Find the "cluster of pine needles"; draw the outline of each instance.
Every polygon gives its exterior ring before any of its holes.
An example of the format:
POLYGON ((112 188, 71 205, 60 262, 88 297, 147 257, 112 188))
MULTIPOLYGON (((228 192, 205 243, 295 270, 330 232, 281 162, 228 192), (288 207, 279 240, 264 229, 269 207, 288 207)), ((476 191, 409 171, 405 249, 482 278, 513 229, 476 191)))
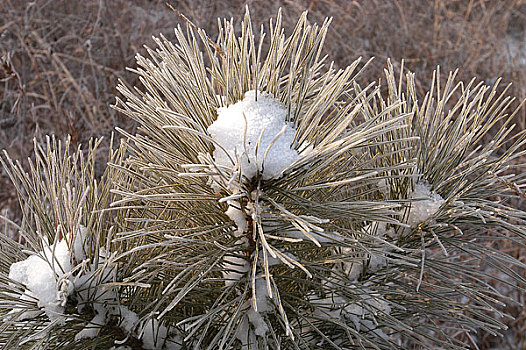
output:
POLYGON ((524 198, 525 181, 520 160, 525 154, 526 132, 514 132, 513 116, 506 113, 513 101, 497 84, 489 87, 475 81, 457 83, 452 72, 444 83, 437 69, 426 96, 417 96, 414 75, 402 68, 398 75, 389 61, 382 82, 361 86, 356 79, 367 65, 358 59, 344 70, 334 69, 322 51, 330 21, 311 25, 304 12, 289 35, 285 35, 280 12, 266 30, 254 31, 248 12, 238 29, 233 20, 220 22, 215 41, 194 25, 175 29, 175 44, 161 37, 146 58, 138 55, 136 72, 143 88, 129 88, 123 81, 115 108, 139 124, 136 134, 121 129, 122 143, 108 154, 108 166, 102 178, 96 178, 94 160, 100 140, 95 140, 84 149, 71 150, 71 144, 51 138, 35 143, 35 157, 28 170, 5 154, 1 161, 19 194, 23 217, 16 240, 0 234, 0 346, 7 349, 340 349, 405 349, 412 346, 460 349, 470 347, 479 329, 495 335, 504 329, 502 305, 515 302, 492 286, 492 280, 522 290, 526 282, 518 271, 526 267, 517 259, 492 247, 492 242, 505 240, 524 246, 526 212, 512 206, 514 199, 524 198), (242 179, 235 158, 231 167, 216 164, 213 154, 220 147, 206 129, 217 119, 219 109, 235 104, 250 90, 270 94, 287 109, 286 120, 297 131, 291 146, 301 157, 273 178, 242 179), (92 265, 90 289, 112 291, 118 299, 111 301, 137 315, 132 325, 125 315, 110 311, 100 324, 94 324, 104 293, 96 292, 79 308, 79 291, 70 292, 59 316, 50 318, 39 299, 27 293, 27 286, 9 277, 13 264, 39 254, 56 270, 56 279, 79 279, 92 265), (71 274, 65 277, 45 252, 46 244, 66 241, 71 251, 83 227, 87 233, 82 242, 86 257, 81 261, 71 254, 71 274), (246 215, 245 244, 239 244, 239 225, 226 213, 234 201, 246 215), (415 224, 413 212, 435 197, 437 208, 415 224), (77 337, 88 326, 96 329, 97 337, 77 337), (153 346, 145 340, 145 324, 153 327, 153 346), (431 197, 420 198, 414 194, 425 186, 431 197), (231 261, 246 261, 246 271, 231 261), (481 144, 490 134, 492 142, 481 144))

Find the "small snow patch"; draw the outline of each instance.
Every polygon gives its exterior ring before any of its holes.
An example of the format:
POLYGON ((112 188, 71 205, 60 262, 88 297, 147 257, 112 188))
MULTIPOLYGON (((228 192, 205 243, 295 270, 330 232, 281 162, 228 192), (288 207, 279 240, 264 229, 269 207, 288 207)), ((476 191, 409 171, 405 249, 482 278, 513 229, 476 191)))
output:
POLYGON ((225 264, 222 272, 225 280, 225 286, 229 287, 234 284, 242 278, 250 270, 250 266, 247 260, 241 257, 228 255, 224 257, 225 264))
POLYGON ((412 226, 416 226, 421 223, 427 220, 438 212, 440 208, 446 201, 437 193, 431 191, 431 187, 429 184, 415 183, 414 189, 410 196, 410 198, 414 200, 411 204, 411 208, 407 219, 407 223, 412 226))
POLYGON ((158 350, 162 349, 168 335, 168 331, 166 327, 158 322, 157 319, 149 319, 144 323, 141 334, 140 338, 143 343, 143 348, 149 350, 158 350))
POLYGON ((96 316, 75 336, 75 340, 78 340, 88 338, 95 338, 98 334, 102 326, 104 326, 106 320, 107 312, 106 308, 99 304, 94 304, 94 308, 96 312, 96 316))
POLYGON ((272 310, 272 305, 268 300, 269 295, 265 280, 265 278, 258 278, 256 281, 256 300, 257 312, 254 308, 252 301, 245 301, 242 307, 246 312, 242 319, 240 324, 236 332, 236 338, 241 342, 242 348, 248 350, 257 348, 256 344, 257 344, 256 338, 265 336, 269 329, 264 317, 262 314, 272 310))
POLYGON ((242 210, 238 209, 240 206, 239 202, 231 201, 227 210, 225 213, 236 225, 237 229, 235 233, 236 236, 242 236, 247 229, 247 220, 246 216, 242 210))
POLYGON ((318 317, 333 321, 338 320, 343 321, 347 323, 352 322, 356 330, 372 331, 379 337, 386 339, 387 337, 380 327, 374 321, 377 316, 385 315, 389 315, 392 310, 389 302, 382 297, 379 293, 367 288, 362 288, 363 293, 355 300, 349 300, 332 292, 325 298, 320 298, 314 295, 307 297, 314 306, 314 314, 318 317))
MULTIPOLYGON (((62 301, 58 296, 59 289, 58 284, 62 277, 71 271, 70 252, 66 241, 64 240, 50 246, 47 240, 43 238, 43 250, 36 254, 30 256, 25 260, 15 263, 10 266, 9 278, 26 286, 25 296, 37 298, 38 302, 38 306, 43 309, 50 320, 57 320, 64 311, 62 301)), ((20 315, 19 319, 24 319, 27 317, 36 316, 32 313, 20 315)), ((71 287, 62 293, 65 298, 72 292, 71 287)), ((27 299, 24 295, 21 299, 27 299)))
POLYGON ((239 168, 242 176, 248 179, 254 178, 259 171, 263 179, 269 179, 280 175, 281 171, 299 158, 298 152, 291 147, 296 131, 291 123, 286 122, 287 109, 282 103, 266 92, 258 91, 256 101, 256 90, 245 92, 244 99, 227 107, 218 108, 218 119, 208 127, 208 131, 214 140, 226 150, 216 146, 213 156, 216 163, 221 166, 239 168), (230 158, 237 163, 232 165, 230 158))
MULTIPOLYGON (((65 312, 65 306, 70 295, 74 294, 78 301, 77 308, 78 312, 82 313, 86 306, 90 305, 95 310, 95 315, 81 331, 76 334, 75 339, 95 338, 106 323, 109 315, 118 316, 120 320, 119 326, 126 332, 131 333, 138 322, 138 316, 132 311, 125 307, 120 305, 116 289, 105 284, 116 280, 116 265, 110 262, 111 256, 103 248, 99 248, 98 255, 98 263, 91 263, 87 257, 88 237, 86 228, 81 225, 74 235, 50 245, 46 239, 42 240, 43 250, 30 256, 25 260, 15 263, 10 266, 9 278, 24 285, 26 289, 20 297, 21 300, 36 300, 38 305, 46 314, 50 321, 64 323, 67 319, 65 312), (74 267, 73 260, 78 264, 74 267)), ((33 318, 39 316, 43 311, 24 311, 15 307, 9 314, 20 313, 15 317, 19 321, 33 318)))

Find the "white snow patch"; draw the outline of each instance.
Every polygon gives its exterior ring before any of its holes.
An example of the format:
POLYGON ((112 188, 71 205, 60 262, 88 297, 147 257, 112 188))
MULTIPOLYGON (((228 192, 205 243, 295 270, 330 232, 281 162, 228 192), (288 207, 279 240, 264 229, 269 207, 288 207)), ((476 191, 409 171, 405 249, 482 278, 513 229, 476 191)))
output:
POLYGON ((254 332, 249 325, 249 320, 246 314, 242 319, 240 324, 236 332, 236 337, 241 343, 241 350, 256 350, 257 348, 256 336, 254 332))
MULTIPOLYGON (((42 239, 43 250, 30 256, 25 260, 15 263, 10 266, 9 278, 25 285, 27 289, 21 297, 22 300, 30 300, 37 299, 37 305, 44 310, 48 318, 52 321, 62 318, 64 308, 68 298, 73 292, 76 287, 71 274, 73 268, 72 257, 79 263, 86 258, 84 247, 87 235, 87 228, 81 225, 74 235, 73 241, 64 239, 55 243, 51 246, 46 238, 42 239)), ((18 318, 19 320, 30 319, 38 316, 41 312, 33 312, 29 311, 21 314, 18 318)), ((16 308, 13 312, 21 311, 16 308)))
POLYGON ((105 324, 107 313, 107 309, 100 304, 94 304, 94 308, 96 312, 96 315, 80 332, 75 335, 75 340, 78 340, 86 338, 95 338, 98 334, 101 328, 105 324))
POLYGON ((109 316, 116 316, 119 320, 118 326, 127 333, 132 333, 139 320, 138 315, 126 307, 120 304, 117 291, 115 287, 106 286, 106 284, 112 282, 116 279, 117 267, 114 263, 107 263, 108 255, 102 247, 99 252, 99 263, 97 268, 95 264, 91 264, 89 269, 75 279, 75 287, 76 295, 79 300, 77 308, 81 313, 86 305, 92 305, 97 313, 94 317, 76 337, 76 339, 96 337, 101 327, 105 325, 109 316))
POLYGON ((228 255, 224 257, 225 264, 223 270, 223 276, 225 280, 225 286, 229 287, 234 284, 244 276, 248 273, 250 267, 248 262, 246 259, 236 256, 228 255))
POLYGON ((143 325, 140 337, 143 343, 143 349, 150 350, 161 350, 166 340, 168 333, 167 328, 163 325, 159 323, 157 319, 153 318, 146 321, 143 325))
POLYGON ((269 329, 264 319, 259 312, 257 312, 251 307, 247 313, 247 318, 248 316, 249 322, 253 325, 254 329, 254 332, 256 336, 264 336, 269 329))
POLYGON ((235 233, 236 236, 242 236, 247 229, 247 221, 245 213, 241 209, 240 211, 240 206, 239 202, 235 201, 231 201, 227 210, 225 214, 236 224, 237 230, 235 233))
MULTIPOLYGON (((386 223, 382 222, 373 222, 363 228, 365 234, 362 239, 370 242, 375 243, 375 248, 367 252, 363 252, 361 257, 357 256, 355 261, 342 263, 341 267, 336 265, 334 269, 342 271, 352 280, 357 280, 364 271, 364 264, 367 272, 373 273, 388 265, 388 260, 385 255, 396 248, 394 245, 387 244, 385 241, 395 240, 400 232, 397 233, 393 228, 387 229, 386 223)), ((413 228, 433 217, 438 213, 441 207, 446 202, 437 192, 432 192, 429 184, 420 182, 414 185, 414 190, 408 195, 411 200, 411 205, 405 222, 413 228)), ((340 248, 343 255, 357 255, 356 250, 344 247, 340 248)), ((387 187, 384 178, 379 182, 379 189, 385 191, 387 187)), ((405 228, 402 232, 409 232, 409 229, 405 228)))
POLYGON ((265 335, 269 330, 268 326, 262 314, 272 310, 272 305, 268 300, 269 296, 265 278, 258 278, 256 281, 256 300, 257 312, 254 308, 252 300, 246 301, 241 308, 246 312, 242 319, 239 327, 236 332, 236 338, 242 343, 242 349, 250 350, 257 349, 256 344, 257 346, 256 338, 265 336, 265 335))
POLYGON ((129 333, 131 333, 133 329, 138 323, 139 319, 136 313, 128 309, 127 307, 121 305, 118 307, 118 311, 114 314, 119 316, 120 317, 120 321, 119 326, 124 330, 129 333))
MULTIPOLYGON (((387 236, 391 237, 396 233, 391 227, 388 231, 385 222, 374 222, 362 228, 368 235, 364 235, 363 239, 371 242, 375 242, 378 247, 367 252, 357 251, 356 249, 345 247, 340 248, 341 253, 344 257, 352 256, 356 260, 352 261, 343 262, 341 268, 350 280, 357 280, 364 271, 364 264, 366 264, 366 271, 372 273, 376 272, 383 267, 387 266, 388 262, 385 254, 389 252, 394 248, 382 242, 383 238, 387 236)), ((339 266, 335 266, 335 270, 339 270, 339 266)))
POLYGON ((258 313, 271 311, 272 307, 268 300, 269 296, 268 290, 266 282, 266 281, 265 277, 256 279, 256 301, 257 311, 258 313))
MULTIPOLYGON (((38 300, 38 306, 44 310, 49 319, 53 321, 61 319, 61 315, 64 311, 63 301, 72 291, 70 286, 65 290, 58 285, 62 277, 70 272, 72 268, 68 246, 65 240, 60 241, 55 244, 50 246, 47 239, 42 239, 43 250, 36 254, 30 256, 25 260, 15 263, 10 266, 9 278, 26 286, 25 294, 38 300), (59 297, 58 291, 62 292, 59 297)), ((27 317, 35 316, 35 313, 31 312, 20 315, 21 320, 27 317)))
POLYGON ((257 101, 256 97, 256 90, 245 92, 244 99, 229 106, 219 108, 217 120, 208 127, 208 131, 214 140, 226 150, 216 146, 213 156, 216 164, 230 168, 240 168, 242 176, 248 179, 254 178, 259 171, 263 179, 269 179, 280 175, 281 171, 297 160, 299 156, 295 149, 291 148, 296 131, 291 123, 286 122, 287 109, 282 103, 266 92, 257 91, 257 101), (230 158, 237 163, 232 165, 230 158), (259 138, 260 141, 256 151, 259 138))
POLYGON ((268 326, 265 321, 264 317, 258 312, 254 310, 250 301, 246 301, 243 307, 247 309, 246 313, 243 317, 241 323, 236 332, 236 337, 241 343, 243 349, 256 349, 256 337, 258 336, 263 337, 269 330, 268 326))
MULTIPOLYGON (((341 267, 343 271, 351 281, 357 281, 360 276, 363 270, 363 260, 358 260, 352 261, 343 262, 341 267)), ((351 255, 356 256, 356 250, 352 248, 346 247, 341 247, 341 253, 343 256, 347 256, 351 255)), ((340 267, 335 266, 336 271, 340 267)))
POLYGON ((406 222, 413 227, 427 220, 438 212, 440 208, 446 201, 438 194, 434 192, 431 192, 431 186, 428 184, 416 183, 413 191, 409 197, 415 201, 412 201, 410 211, 406 222))
POLYGON ((87 229, 84 225, 80 225, 79 230, 76 232, 73 243, 73 254, 77 262, 80 262, 86 259, 86 254, 87 246, 86 248, 87 238, 87 229))
POLYGON ((377 335, 383 338, 387 338, 385 334, 373 321, 375 317, 384 314, 391 314, 391 307, 388 301, 372 290, 365 288, 356 300, 348 300, 342 296, 336 295, 332 291, 327 297, 323 298, 313 295, 308 297, 310 301, 315 307, 314 312, 316 316, 328 319, 334 319, 346 322, 351 321, 357 331, 364 330, 372 331, 377 335))
MULTIPOLYGON (((25 308, 15 308, 8 313, 8 315, 18 314, 15 319, 18 321, 29 320, 37 317, 42 314, 42 310, 38 309, 31 311, 25 308)), ((19 297, 21 301, 29 301, 33 303, 36 298, 30 291, 26 290, 23 294, 19 295, 14 293, 9 293, 9 295, 15 297, 19 297)), ((13 317, 4 317, 4 321, 7 321, 13 317)))
MULTIPOLYGON (((92 338, 97 336, 101 327, 105 325, 108 315, 118 316, 120 320, 120 327, 127 332, 131 332, 138 322, 138 318, 136 314, 125 307, 120 305, 115 288, 105 286, 106 283, 113 282, 116 277, 116 265, 107 261, 110 257, 102 247, 98 251, 98 263, 91 263, 87 256, 87 228, 81 225, 74 235, 50 245, 46 239, 42 240, 43 250, 30 256, 23 261, 15 263, 10 266, 9 278, 24 285, 26 289, 20 297, 23 300, 37 300, 37 304, 46 314, 50 321, 65 322, 66 318, 64 314, 65 306, 69 296, 74 293, 78 301, 77 309, 81 314, 86 306, 91 305, 95 311, 95 317, 77 334, 74 339, 92 338), (73 266, 72 259, 77 262, 78 266, 73 266)), ((26 311, 19 314, 17 320, 31 319, 41 314, 40 311, 26 311)), ((16 313, 23 310, 14 309, 9 313, 16 313)))
POLYGON ((372 252, 369 257, 369 261, 368 264, 367 269, 372 273, 376 272, 382 268, 387 266, 387 260, 384 254, 380 253, 372 252))
POLYGON ((380 239, 383 239, 387 236, 392 237, 395 233, 394 229, 391 228, 387 231, 387 225, 383 222, 375 222, 375 223, 368 225, 364 228, 369 234, 375 237, 378 237, 377 243, 382 244, 380 249, 371 250, 370 254, 368 255, 369 259, 367 267, 368 271, 373 273, 386 266, 387 266, 387 258, 384 254, 392 250, 392 247, 382 243, 380 239))

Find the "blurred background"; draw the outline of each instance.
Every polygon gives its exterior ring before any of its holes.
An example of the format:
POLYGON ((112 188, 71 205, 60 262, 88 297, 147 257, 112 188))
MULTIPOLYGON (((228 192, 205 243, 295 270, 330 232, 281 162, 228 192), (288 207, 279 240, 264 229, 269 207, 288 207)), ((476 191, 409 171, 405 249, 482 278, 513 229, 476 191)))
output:
MULTIPOLYGON (((125 68, 135 66, 135 53, 145 53, 144 45, 154 46, 152 36, 162 34, 171 40, 174 26, 184 25, 184 20, 162 1, 150 0, 0 0, 0 149, 6 149, 13 159, 25 159, 32 154, 33 140, 47 134, 55 134, 62 137, 70 133, 74 145, 84 144, 92 137, 105 136, 108 141, 115 125, 132 132, 135 124, 110 108, 115 100, 117 80, 121 79, 130 85, 141 86, 136 77, 125 68)), ((459 68, 458 80, 469 81, 474 77, 490 85, 502 77, 502 88, 513 81, 508 93, 517 98, 516 107, 526 96, 526 0, 520 0, 300 0, 279 1, 207 0, 170 0, 171 6, 182 13, 197 26, 204 28, 212 39, 217 35, 217 17, 242 19, 247 4, 251 12, 253 24, 257 27, 268 22, 281 7, 285 26, 292 29, 301 12, 309 10, 309 21, 321 23, 325 17, 334 17, 324 50, 337 67, 345 66, 361 55, 365 60, 375 57, 359 80, 364 83, 381 80, 388 56, 399 69, 401 60, 405 59, 405 67, 416 73, 419 94, 423 95, 428 87, 435 67, 440 64, 444 79, 449 71, 459 68)), ((526 312, 521 305, 512 305, 505 310, 517 319, 507 321, 510 328, 503 339, 481 333, 474 342, 466 339, 466 344, 481 349, 526 349, 526 312)), ((0 215, 16 222, 20 219, 16 191, 2 169, 0 175, 0 215)), ((526 128, 526 113, 524 108, 516 115, 517 131, 526 128)), ((501 248, 511 250, 516 257, 526 261, 525 251, 509 245, 501 248)), ((524 303, 526 294, 513 292, 512 296, 524 303)), ((15 234, 5 219, 6 225, 0 229, 8 234, 15 234)))

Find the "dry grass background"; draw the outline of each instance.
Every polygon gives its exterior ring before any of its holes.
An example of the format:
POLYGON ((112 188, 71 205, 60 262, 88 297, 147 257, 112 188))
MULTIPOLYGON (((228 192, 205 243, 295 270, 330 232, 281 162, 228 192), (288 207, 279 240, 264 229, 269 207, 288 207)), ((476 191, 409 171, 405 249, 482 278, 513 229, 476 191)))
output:
MULTIPOLYGON (((144 52, 143 44, 154 45, 151 36, 162 33, 169 38, 173 38, 173 27, 181 23, 181 19, 161 1, 135 0, 1 0, 0 6, 0 149, 7 149, 14 159, 24 159, 30 156, 33 138, 46 134, 72 135, 74 145, 84 143, 91 137, 109 136, 116 125, 131 131, 135 125, 110 108, 115 96, 117 80, 122 79, 131 85, 140 83, 125 68, 134 66, 135 52, 144 52)), ((396 65, 404 58, 408 69, 415 71, 420 82, 419 92, 423 93, 436 65, 440 65, 443 73, 459 67, 459 78, 465 80, 475 77, 490 84, 502 76, 504 83, 513 82, 511 93, 520 100, 526 98, 526 0, 314 0, 264 1, 222 0, 172 0, 171 4, 214 37, 218 17, 241 18, 248 4, 255 24, 264 23, 282 7, 285 20, 291 29, 300 13, 306 9, 310 11, 309 20, 320 22, 328 15, 334 18, 325 51, 338 67, 345 66, 359 56, 377 58, 362 77, 363 82, 381 78, 386 58, 390 56, 396 65)), ((482 333, 474 340, 465 339, 467 346, 483 349, 526 349, 526 310, 516 304, 506 310, 517 319, 508 321, 510 328, 503 340, 482 333)), ((15 189, 10 184, 5 173, 0 172, 0 214, 17 221, 18 213, 15 189)), ((524 109, 516 116, 519 129, 526 129, 526 113, 524 109)), ((526 261, 525 252, 512 246, 502 247, 526 261)), ((526 294, 520 293, 515 296, 521 302, 526 302, 526 294)))

